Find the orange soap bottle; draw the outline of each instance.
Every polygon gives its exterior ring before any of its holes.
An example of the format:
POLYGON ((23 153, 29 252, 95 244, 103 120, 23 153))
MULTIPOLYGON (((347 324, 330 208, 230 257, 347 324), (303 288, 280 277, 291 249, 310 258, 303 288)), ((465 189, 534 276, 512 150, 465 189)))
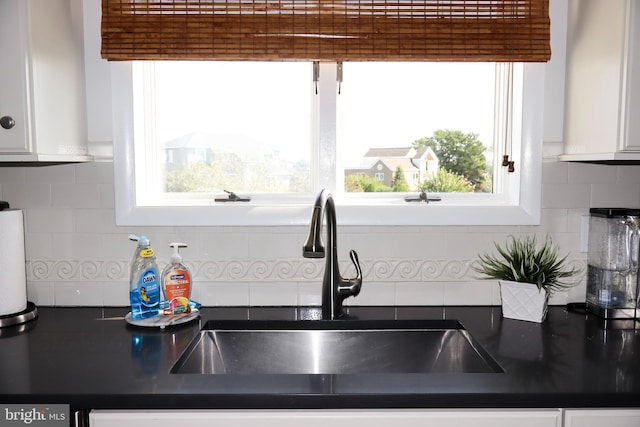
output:
POLYGON ((165 314, 176 314, 185 313, 190 311, 189 301, 192 288, 192 279, 191 274, 187 266, 183 264, 183 259, 179 252, 180 248, 185 248, 188 246, 183 243, 171 243, 169 246, 174 249, 171 258, 171 262, 166 266, 161 275, 163 296, 166 301, 165 310, 165 314))

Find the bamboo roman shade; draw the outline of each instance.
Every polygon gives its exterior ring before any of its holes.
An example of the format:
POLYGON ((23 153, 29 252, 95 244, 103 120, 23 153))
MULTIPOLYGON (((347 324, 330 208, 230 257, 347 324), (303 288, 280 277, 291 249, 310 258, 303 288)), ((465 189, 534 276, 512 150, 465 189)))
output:
POLYGON ((103 0, 102 21, 102 56, 110 60, 287 60, 342 61, 461 61, 524 62, 547 61, 550 57, 550 26, 547 0, 241 0, 103 0))

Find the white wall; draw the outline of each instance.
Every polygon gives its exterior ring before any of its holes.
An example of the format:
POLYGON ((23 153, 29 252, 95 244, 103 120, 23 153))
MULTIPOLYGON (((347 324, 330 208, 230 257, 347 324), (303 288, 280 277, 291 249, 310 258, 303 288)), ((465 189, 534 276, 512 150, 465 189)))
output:
MULTIPOLYGON (((170 241, 186 241, 190 246, 182 252, 196 277, 193 298, 207 305, 319 305, 324 260, 302 259, 301 248, 307 232, 306 227, 165 227, 129 228, 116 226, 114 220, 113 163, 106 162, 42 167, 0 167, 0 198, 25 211, 28 298, 40 305, 70 306, 81 305, 128 305, 128 267, 135 245, 126 238, 131 231, 149 236, 162 266, 168 261, 170 241)), ((586 266, 586 253, 580 253, 580 219, 593 206, 640 207, 640 166, 612 166, 557 162, 549 159, 543 166, 542 224, 538 226, 494 227, 339 227, 338 245, 344 276, 351 276, 347 252, 352 248, 358 251, 364 272, 364 282, 361 294, 346 303, 357 305, 414 305, 499 304, 499 292, 496 282, 477 280, 470 266, 479 252, 493 250, 493 240, 502 241, 510 234, 529 233, 550 234, 574 264, 586 266)), ((551 303, 563 304, 569 301, 585 301, 584 272, 579 285, 567 294, 557 294, 551 303)))

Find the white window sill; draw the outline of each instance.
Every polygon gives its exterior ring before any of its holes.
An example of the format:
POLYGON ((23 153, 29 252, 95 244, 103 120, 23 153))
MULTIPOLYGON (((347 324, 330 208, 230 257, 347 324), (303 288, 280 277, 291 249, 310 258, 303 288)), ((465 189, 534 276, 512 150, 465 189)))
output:
MULTIPOLYGON (((379 205, 357 206, 336 204, 338 224, 353 226, 430 225, 537 225, 540 220, 539 209, 528 209, 518 206, 447 206, 434 203, 408 203, 401 205, 379 205)), ((126 211, 116 209, 116 222, 120 225, 171 226, 279 226, 308 225, 311 217, 312 202, 293 205, 281 206, 227 204, 223 205, 194 207, 138 207, 126 211)))

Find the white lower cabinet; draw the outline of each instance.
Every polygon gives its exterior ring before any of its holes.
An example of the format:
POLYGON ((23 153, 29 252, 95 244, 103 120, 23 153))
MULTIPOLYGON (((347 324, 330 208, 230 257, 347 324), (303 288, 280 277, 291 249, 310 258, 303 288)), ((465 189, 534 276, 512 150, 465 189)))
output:
POLYGON ((599 427, 604 426, 627 427, 640 427, 640 409, 565 409, 564 427, 599 427))
POLYGON ((121 427, 125 426, 146 427, 174 427, 178 425, 187 425, 193 427, 217 426, 222 427, 350 427, 358 426, 377 427, 401 426, 406 427, 539 427, 562 427, 562 409, 470 410, 472 409, 430 410, 406 409, 408 410, 229 410, 110 411, 106 410, 90 411, 89 422, 91 427, 121 427))

